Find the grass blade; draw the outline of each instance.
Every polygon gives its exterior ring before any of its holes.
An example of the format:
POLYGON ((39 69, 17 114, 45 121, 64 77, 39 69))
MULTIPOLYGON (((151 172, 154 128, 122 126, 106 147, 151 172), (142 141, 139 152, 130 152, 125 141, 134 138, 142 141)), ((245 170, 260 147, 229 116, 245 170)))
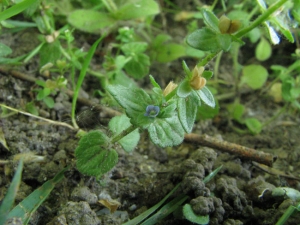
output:
POLYGON ((178 188, 181 183, 178 183, 171 192, 167 195, 158 203, 149 209, 133 219, 123 224, 124 225, 135 225, 141 222, 151 214, 155 211, 170 197, 178 188))
POLYGON ((220 166, 213 171, 207 176, 205 177, 203 181, 205 184, 209 182, 221 169, 223 165, 220 166))
POLYGON ((26 9, 38 0, 25 0, 7 9, 0 13, 0 22, 9 18, 13 16, 18 14, 26 9))
POLYGON ((23 159, 21 159, 19 163, 18 167, 11 183, 6 195, 5 196, 0 207, 0 224, 4 224, 6 220, 8 217, 9 212, 14 202, 21 180, 22 171, 23 167, 23 159))
POLYGON ((75 115, 76 103, 78 97, 79 91, 84 79, 90 63, 96 49, 98 45, 103 39, 106 35, 107 34, 103 34, 92 46, 88 52, 88 53, 81 69, 77 83, 75 88, 73 97, 72 102, 72 110, 71 115, 73 126, 76 128, 78 128, 78 124, 77 126, 75 115))
POLYGON ((177 209, 184 201, 190 197, 186 196, 188 195, 182 194, 181 195, 175 198, 171 201, 169 202, 165 205, 157 212, 152 216, 141 224, 142 225, 153 225, 157 223, 159 221, 166 217, 171 213, 177 209))
POLYGON ((44 201, 46 199, 57 183, 61 181, 64 177, 64 172, 70 167, 66 167, 61 171, 52 179, 46 182, 40 187, 34 191, 21 202, 9 213, 8 218, 18 217, 22 219, 23 223, 23 224, 27 224, 30 220, 31 216, 36 210, 44 201))

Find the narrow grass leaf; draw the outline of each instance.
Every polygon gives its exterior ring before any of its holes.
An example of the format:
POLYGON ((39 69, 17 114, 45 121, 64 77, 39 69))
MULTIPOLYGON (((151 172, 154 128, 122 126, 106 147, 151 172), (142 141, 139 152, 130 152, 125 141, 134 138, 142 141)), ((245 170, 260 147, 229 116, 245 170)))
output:
POLYGON ((171 201, 166 204, 160 209, 152 216, 141 224, 142 225, 152 225, 156 224, 160 221, 166 217, 171 213, 175 211, 181 204, 189 198, 187 195, 183 194, 179 195, 181 196, 178 196, 171 201))
POLYGON ((75 116, 76 102, 78 97, 79 91, 84 79, 88 69, 89 65, 98 45, 103 39, 106 35, 107 34, 103 34, 92 46, 88 52, 88 54, 87 54, 84 62, 77 82, 72 101, 72 110, 71 114, 73 126, 78 129, 78 125, 77 125, 75 116))
POLYGON ((40 187, 34 191, 22 201, 9 213, 8 218, 18 217, 22 219, 23 223, 23 224, 27 225, 32 215, 37 209, 45 200, 49 195, 57 183, 59 183, 64 177, 64 172, 70 167, 66 167, 61 171, 52 179, 46 182, 40 187))
POLYGON ((21 182, 21 178, 23 166, 23 159, 21 159, 13 179, 7 192, 7 193, 2 201, 2 203, 0 207, 0 224, 4 224, 6 220, 8 217, 9 212, 14 202, 19 186, 21 182))
POLYGON ((38 0, 25 0, 7 9, 0 13, 0 22, 9 18, 13 16, 18 14, 26 9, 38 0))
POLYGON ((123 224, 124 225, 134 225, 138 224, 144 220, 148 217, 162 205, 163 205, 164 202, 177 190, 181 183, 180 183, 176 185, 173 190, 164 197, 160 202, 155 205, 138 216, 131 220, 123 224))

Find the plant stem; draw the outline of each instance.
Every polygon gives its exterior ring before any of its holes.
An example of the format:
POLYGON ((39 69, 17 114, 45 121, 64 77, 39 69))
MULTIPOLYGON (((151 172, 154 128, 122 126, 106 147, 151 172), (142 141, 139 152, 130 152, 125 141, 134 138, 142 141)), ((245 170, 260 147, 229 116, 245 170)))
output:
POLYGON ((271 118, 264 123, 263 122, 262 127, 264 127, 268 125, 281 115, 286 109, 288 107, 289 103, 288 103, 283 107, 271 118))
MULTIPOLYGON (((239 31, 234 35, 236 38, 240 38, 262 23, 266 21, 270 15, 280 8, 283 4, 287 2, 289 0, 280 0, 272 5, 259 17, 249 26, 239 31)), ((217 51, 208 55, 202 60, 198 63, 198 66, 204 66, 221 52, 221 50, 217 51)))
POLYGON ((281 217, 277 222, 276 225, 283 225, 293 213, 295 211, 295 207, 291 205, 290 205, 283 215, 281 217))
POLYGON ((235 37, 239 38, 243 36, 247 33, 251 31, 253 29, 258 26, 262 23, 268 19, 268 17, 281 7, 282 5, 288 1, 289 0, 279 0, 279 1, 270 6, 263 14, 254 21, 253 22, 251 25, 239 31, 235 34, 235 37))
POLYGON ((111 143, 114 143, 118 141, 129 134, 130 133, 137 129, 139 127, 132 125, 130 126, 117 135, 112 138, 111 143))

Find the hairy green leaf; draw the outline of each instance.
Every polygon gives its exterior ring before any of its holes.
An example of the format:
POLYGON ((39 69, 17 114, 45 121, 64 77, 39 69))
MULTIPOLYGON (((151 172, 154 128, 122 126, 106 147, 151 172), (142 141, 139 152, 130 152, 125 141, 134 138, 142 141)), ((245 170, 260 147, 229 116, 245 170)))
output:
POLYGON ((69 23, 76 28, 82 31, 88 32, 91 33, 101 33, 101 29, 102 29, 111 25, 115 24, 116 21, 109 15, 105 13, 99 12, 93 10, 85 9, 78 9, 80 10, 76 10, 69 14, 68 18, 67 18, 69 23))
POLYGON ((188 45, 189 45, 194 48, 204 51, 213 51, 213 52, 217 51, 221 49, 220 44, 219 45, 220 40, 218 40, 218 34, 212 31, 211 29, 207 28, 203 28, 193 32, 189 35, 188 36, 186 40, 188 45))
POLYGON ((156 118, 153 123, 152 122, 148 128, 148 131, 151 139, 153 143, 158 145, 161 147, 174 146, 179 144, 183 141, 184 137, 184 130, 176 114, 172 117, 160 119, 161 118, 156 118))
POLYGON ((108 137, 100 131, 94 130, 84 135, 80 140, 78 146, 75 150, 75 155, 77 159, 76 165, 78 170, 82 173, 87 175, 99 177, 106 173, 114 167, 118 161, 118 156, 117 152, 113 149, 106 149, 108 141, 108 137))
POLYGON ((202 11, 204 21, 206 24, 208 26, 216 32, 220 32, 219 29, 218 24, 219 26, 219 20, 214 14, 214 13, 206 9, 202 8, 201 13, 202 11))
POLYGON ((213 96, 209 89, 205 86, 203 88, 197 91, 197 93, 202 101, 207 105, 213 108, 214 106, 215 108, 215 101, 213 96))
POLYGON ((159 7, 158 3, 152 0, 137 0, 133 2, 128 1, 128 3, 122 6, 114 13, 114 17, 118 19, 119 20, 126 20, 139 18, 144 17, 142 18, 149 16, 154 15, 159 13, 159 7))
POLYGON ((185 97, 189 96, 193 89, 191 87, 188 80, 186 78, 184 81, 180 83, 177 89, 177 95, 181 98, 185 98, 185 97))
POLYGON ((152 118, 145 116, 147 106, 150 105, 158 105, 159 102, 155 102, 155 100, 152 100, 150 97, 144 90, 136 88, 129 88, 119 85, 109 85, 107 88, 108 91, 114 98, 125 110, 126 114, 130 119, 130 121, 133 125, 138 126, 145 128, 149 126, 149 124, 153 122, 154 118, 152 118))
POLYGON ((178 113, 179 119, 186 133, 190 133, 192 130, 195 121, 198 105, 199 107, 200 102, 198 97, 197 97, 195 92, 191 92, 193 93, 186 98, 179 98, 178 101, 178 113))

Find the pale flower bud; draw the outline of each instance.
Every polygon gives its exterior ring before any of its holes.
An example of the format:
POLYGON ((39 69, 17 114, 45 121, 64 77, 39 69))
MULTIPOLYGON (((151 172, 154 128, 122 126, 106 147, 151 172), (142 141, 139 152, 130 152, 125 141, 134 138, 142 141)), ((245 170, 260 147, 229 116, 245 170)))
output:
POLYGON ((174 90, 178 85, 176 84, 172 81, 171 80, 165 89, 164 88, 163 95, 166 96, 174 90))
POLYGON ((195 67, 192 72, 192 77, 190 81, 190 86, 195 90, 199 90, 205 86, 206 84, 206 79, 202 77, 202 73, 204 72, 204 67, 200 67, 196 66, 195 67))

